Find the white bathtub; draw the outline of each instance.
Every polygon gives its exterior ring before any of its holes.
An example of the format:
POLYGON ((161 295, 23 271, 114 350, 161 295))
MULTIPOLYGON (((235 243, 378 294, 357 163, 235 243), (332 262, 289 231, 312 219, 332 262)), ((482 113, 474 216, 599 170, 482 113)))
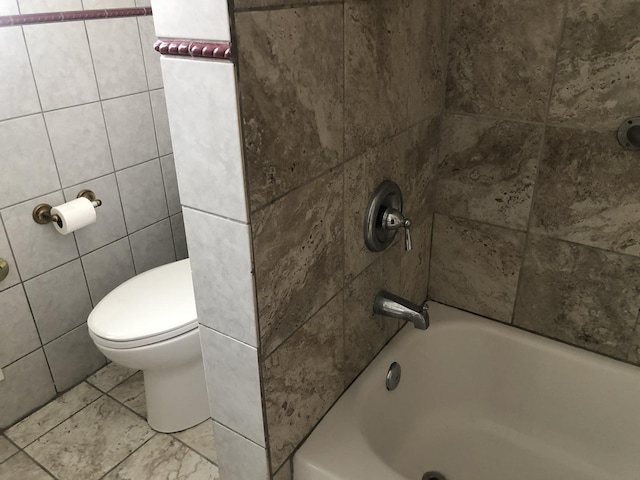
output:
POLYGON ((431 327, 425 332, 406 326, 383 351, 344 395, 314 431, 294 457, 294 480, 421 480, 426 471, 439 471, 451 480, 640 480, 640 369, 463 312, 430 302, 431 327), (402 379, 396 391, 386 391, 385 379, 388 368, 394 360, 402 365, 402 379))

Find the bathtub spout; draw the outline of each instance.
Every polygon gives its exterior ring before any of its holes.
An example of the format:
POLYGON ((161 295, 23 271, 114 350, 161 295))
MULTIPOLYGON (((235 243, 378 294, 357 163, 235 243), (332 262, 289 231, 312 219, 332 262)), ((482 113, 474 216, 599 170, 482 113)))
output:
POLYGON ((428 307, 426 302, 422 307, 412 303, 400 297, 383 290, 375 296, 373 309, 376 314, 412 322, 417 329, 426 330, 429 325, 428 307))

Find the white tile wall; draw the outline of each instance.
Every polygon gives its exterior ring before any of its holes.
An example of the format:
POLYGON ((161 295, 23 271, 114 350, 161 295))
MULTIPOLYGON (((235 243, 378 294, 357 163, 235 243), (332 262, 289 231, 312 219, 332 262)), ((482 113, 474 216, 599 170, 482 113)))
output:
POLYGON ((45 111, 88 103, 99 99, 95 76, 85 28, 84 22, 67 22, 59 23, 32 25, 23 27, 42 106, 45 111))
POLYGON ((254 443, 222 425, 218 423, 214 422, 214 436, 216 439, 219 457, 219 470, 222 479, 245 480, 262 480, 268 478, 268 468, 265 448, 254 443))
POLYGON ((21 27, 6 27, 0 29, 0 68, 0 116, 0 120, 34 113, 40 111, 40 105, 22 31, 21 27))
POLYGON ((183 213, 186 234, 188 239, 198 314, 200 323, 252 346, 257 346, 255 295, 251 253, 251 233, 248 225, 225 219, 185 207, 183 213))
POLYGON ((161 59, 171 134, 182 204, 244 222, 248 221, 243 164, 241 149, 234 66, 230 63, 162 57, 161 59))
MULTIPOLYGON (((7 378, 0 386, 0 429, 5 427, 52 397, 56 392, 49 368, 50 364, 59 392, 80 381, 104 361, 86 334, 86 319, 91 307, 112 289, 136 273, 154 266, 186 256, 186 242, 175 173, 171 169, 171 146, 161 93, 163 87, 158 53, 153 50, 153 18, 99 20, 0 28, 0 161, 0 256, 9 262, 11 275, 0 284, 0 312, 11 312, 11 322, 0 322, 0 364, 7 378), (74 198, 82 188, 91 188, 104 203, 97 211, 97 223, 68 236, 58 235, 51 225, 36 225, 30 217, 34 206, 41 201, 54 205, 74 198), (127 206, 131 232, 126 229, 123 201, 127 206), (158 144, 165 155, 161 172, 158 144), (155 91, 153 111, 148 85, 155 91), (120 49, 123 37, 132 48, 120 49), (25 291, 32 309, 26 305, 25 291), (6 347, 2 339, 12 340, 6 347)), ((25 10, 82 10, 81 0, 21 1, 25 10)), ((132 6, 133 0, 86 1, 84 9, 132 6)), ((0 0, 0 15, 19 13, 15 0, 0 0)))
POLYGON ((246 437, 255 443, 261 446, 265 444, 257 349, 201 325, 200 332, 212 418, 246 437))
POLYGON ((159 37, 230 41, 230 31, 227 0, 183 0, 179 2, 172 0, 152 0, 155 26, 159 37))
POLYGON ((55 12, 60 11, 65 11, 82 10, 82 0, 19 0, 20 11, 22 14, 33 13, 55 12))

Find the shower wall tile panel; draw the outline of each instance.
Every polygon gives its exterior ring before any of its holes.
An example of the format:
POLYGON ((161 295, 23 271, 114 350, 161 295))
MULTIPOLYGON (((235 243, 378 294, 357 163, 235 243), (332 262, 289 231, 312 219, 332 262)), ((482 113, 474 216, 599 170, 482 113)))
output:
POLYGON ((614 130, 628 117, 638 115, 640 98, 633 80, 638 74, 638 24, 632 20, 640 7, 639 0, 519 1, 517 8, 502 0, 453 0, 445 122, 442 131, 436 214, 429 296, 437 300, 516 325, 552 338, 640 365, 637 317, 637 260, 640 254, 638 225, 640 202, 636 187, 640 173, 636 154, 621 149, 614 130), (514 315, 514 274, 519 271, 514 315), (526 254, 521 254, 521 238, 526 237, 526 254))
POLYGON ((441 151, 438 173, 439 194, 437 200, 437 211, 451 215, 520 230, 526 230, 528 222, 537 170, 538 159, 544 131, 542 126, 463 115, 446 115, 443 121, 441 151))
POLYGON ((452 112, 477 113, 533 121, 541 121, 545 119, 556 54, 561 32, 565 0, 521 0, 516 5, 509 0, 453 0, 452 4, 446 106, 452 112))
POLYGON ((261 341, 259 350, 265 396, 271 473, 288 479, 289 458, 325 411, 398 330, 400 322, 371 315, 371 301, 381 287, 423 303, 427 293, 432 214, 435 202, 439 133, 444 94, 448 1, 391 0, 328 2, 258 0, 234 1, 238 43, 233 45, 237 55, 244 144, 247 165, 261 341), (366 251, 361 230, 367 202, 374 188, 383 180, 394 180, 401 186, 413 225, 415 250, 406 254, 400 234, 391 249, 379 256, 366 251), (300 358, 300 351, 316 352, 308 358, 300 358))
POLYGON ((314 8, 275 10, 258 16, 252 12, 239 13, 236 17, 238 28, 238 42, 244 47, 239 50, 240 78, 240 95, 243 107, 243 124, 250 190, 251 210, 256 209, 341 163, 343 159, 343 61, 342 36, 335 35, 336 28, 342 30, 343 14, 342 4, 314 8), (287 136, 279 134, 283 124, 290 126, 287 136), (292 32, 292 35, 281 36, 282 31, 292 32), (315 41, 307 41, 311 31, 315 41), (281 108, 270 108, 277 104, 281 108))
MULTIPOLYGON (((74 386, 105 362, 86 332, 86 319, 92 307, 112 289, 136 273, 187 255, 177 182, 168 160, 172 152, 164 103, 159 56, 152 46, 155 36, 153 18, 147 17, 64 22, 0 28, 0 168, 0 256, 9 262, 10 274, 0 285, 4 313, 11 310, 13 322, 5 325, 14 332, 0 337, 11 339, 11 345, 0 349, 5 354, 0 363, 6 378, 0 385, 0 428, 5 428, 62 391, 74 386), (31 218, 32 209, 41 201, 54 205, 73 199, 83 188, 91 188, 104 203, 97 211, 97 223, 65 237, 56 233, 51 225, 37 225, 31 218), (166 157, 161 171, 159 153, 166 157)), ((0 15, 84 8, 81 2, 21 0, 19 12, 17 2, 0 0, 0 15)), ((84 9, 134 6, 133 0, 95 1, 85 2, 84 9)))
POLYGON ((640 73, 640 46, 637 41, 640 34, 640 25, 635 21, 640 5, 637 0, 596 0, 586 1, 570 0, 563 37, 558 55, 557 68, 549 118, 551 122, 598 130, 611 130, 616 128, 628 117, 638 116, 640 109, 640 96, 635 79, 640 73))

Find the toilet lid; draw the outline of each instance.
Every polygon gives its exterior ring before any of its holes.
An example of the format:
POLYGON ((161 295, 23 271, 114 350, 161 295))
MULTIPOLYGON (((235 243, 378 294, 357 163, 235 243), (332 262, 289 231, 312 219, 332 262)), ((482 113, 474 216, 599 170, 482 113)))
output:
POLYGON ((169 332, 175 331, 176 335, 197 327, 197 315, 189 259, 179 261, 158 267, 138 275, 120 285, 99 302, 88 317, 88 326, 92 335, 114 342, 130 342, 147 338, 152 339, 156 337, 167 338, 169 332))

